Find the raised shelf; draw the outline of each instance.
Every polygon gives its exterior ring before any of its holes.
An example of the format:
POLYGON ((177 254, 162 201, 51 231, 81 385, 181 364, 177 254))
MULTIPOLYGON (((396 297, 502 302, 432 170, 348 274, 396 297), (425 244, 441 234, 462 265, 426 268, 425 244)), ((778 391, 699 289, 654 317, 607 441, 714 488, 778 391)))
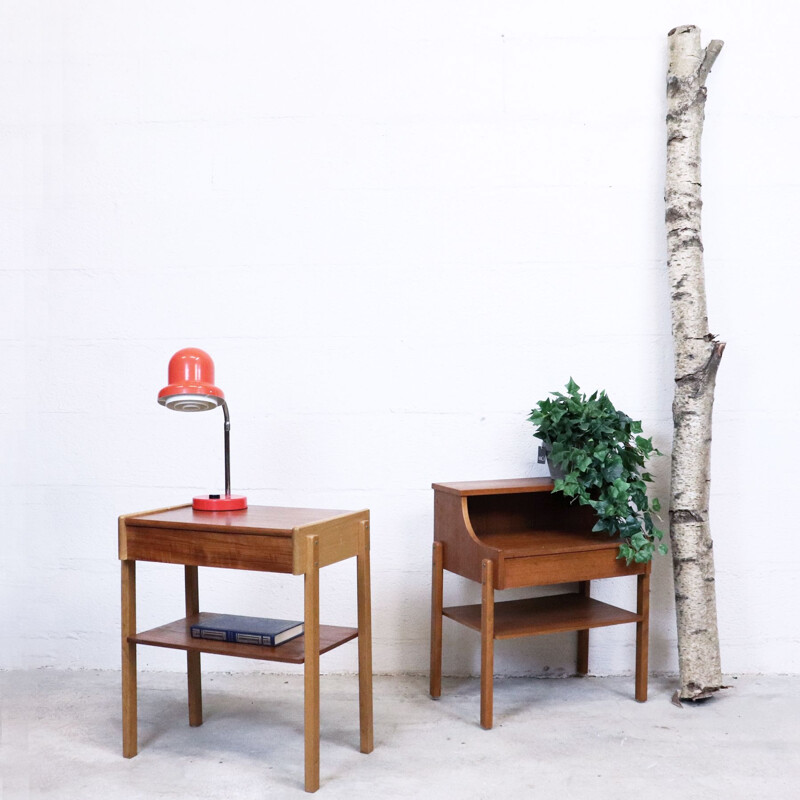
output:
MULTIPOLYGON (((503 639, 587 629, 641 621, 641 615, 577 594, 570 593, 536 598, 498 602, 494 604, 494 639, 503 639)), ((443 608, 443 615, 479 632, 481 628, 481 604, 443 608)))
MULTIPOLYGON (((191 625, 196 624, 206 612, 202 612, 132 636, 128 637, 128 642, 189 651, 288 663, 302 664, 305 660, 305 636, 301 636, 274 647, 217 641, 193 638, 190 632, 191 625)), ((358 628, 320 625, 320 655, 358 637, 358 628)))
POLYGON ((607 535, 583 531, 521 529, 501 532, 488 532, 476 533, 480 541, 490 547, 504 551, 504 557, 514 557, 524 555, 552 554, 578 552, 589 550, 617 550, 619 546, 619 539, 613 539, 607 535))

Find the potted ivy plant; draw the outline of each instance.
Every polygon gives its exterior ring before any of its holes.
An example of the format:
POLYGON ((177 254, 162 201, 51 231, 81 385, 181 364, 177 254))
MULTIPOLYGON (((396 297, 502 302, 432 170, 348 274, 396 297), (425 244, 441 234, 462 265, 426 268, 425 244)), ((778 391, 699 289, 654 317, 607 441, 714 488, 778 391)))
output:
POLYGON ((580 392, 580 387, 570 378, 565 393, 555 392, 546 399, 538 402, 527 419, 537 427, 533 435, 543 441, 551 465, 556 467, 553 490, 594 509, 598 519, 592 530, 620 536, 619 557, 631 562, 644 563, 650 561, 656 549, 663 554, 667 552, 666 544, 660 543, 664 533, 656 527, 654 520, 660 510, 659 499, 648 500, 647 484, 654 479, 644 468, 650 457, 661 454, 653 445, 652 440, 642 436, 642 425, 614 407, 604 390, 588 396, 580 392))

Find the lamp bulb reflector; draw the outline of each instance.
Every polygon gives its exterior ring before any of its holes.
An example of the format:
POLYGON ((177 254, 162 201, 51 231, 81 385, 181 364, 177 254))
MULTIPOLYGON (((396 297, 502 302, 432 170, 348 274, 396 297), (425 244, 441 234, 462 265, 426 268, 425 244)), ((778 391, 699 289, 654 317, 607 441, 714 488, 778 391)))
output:
POLYGON ((184 412, 197 412, 211 410, 217 407, 221 402, 220 398, 208 395, 192 395, 184 394, 182 395, 175 395, 162 398, 159 401, 169 409, 184 412))

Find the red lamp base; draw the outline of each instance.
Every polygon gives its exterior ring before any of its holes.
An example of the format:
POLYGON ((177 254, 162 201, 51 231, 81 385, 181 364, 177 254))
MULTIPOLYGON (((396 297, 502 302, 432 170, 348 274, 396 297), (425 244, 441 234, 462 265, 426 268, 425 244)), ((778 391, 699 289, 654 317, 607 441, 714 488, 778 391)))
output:
POLYGON ((241 510, 247 508, 247 499, 245 496, 231 495, 202 495, 193 498, 193 509, 200 511, 222 511, 241 510))

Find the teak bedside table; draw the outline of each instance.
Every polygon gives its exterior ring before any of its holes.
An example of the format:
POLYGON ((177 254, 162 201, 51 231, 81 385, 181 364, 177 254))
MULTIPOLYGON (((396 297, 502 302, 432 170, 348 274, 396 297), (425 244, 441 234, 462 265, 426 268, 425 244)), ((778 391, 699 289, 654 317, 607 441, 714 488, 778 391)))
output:
POLYGON ((635 698, 641 702, 647 699, 647 683, 650 563, 629 565, 617 558, 619 541, 604 534, 592 533, 593 515, 591 508, 572 505, 564 496, 551 494, 552 480, 536 478, 490 481, 432 484, 435 493, 432 596, 430 693, 435 699, 441 696, 442 650, 442 616, 448 617, 481 633, 481 726, 492 728, 494 640, 568 631, 578 631, 577 673, 588 673, 589 628, 636 622, 636 659, 635 698), (594 579, 637 575, 637 609, 635 613, 590 599, 590 582, 594 579), (482 603, 474 605, 443 608, 443 570, 449 571, 482 584, 482 603), (494 590, 577 582, 578 592, 494 603, 494 590))
POLYGON ((360 732, 360 751, 367 754, 373 750, 372 670, 369 553, 369 511, 348 511, 251 506, 244 510, 223 512, 194 511, 190 505, 120 516, 119 521, 119 557, 122 562, 122 655, 123 755, 129 758, 138 754, 136 648, 140 644, 187 650, 189 721, 193 727, 203 723, 199 656, 202 652, 265 660, 304 664, 305 789, 311 793, 319 788, 319 655, 358 637, 360 732), (223 642, 191 638, 190 627, 199 615, 198 566, 229 568, 304 575, 304 635, 275 647, 223 642), (186 617, 146 632, 136 633, 136 561, 164 562, 184 565, 186 617), (357 558, 357 600, 358 628, 324 626, 319 623, 319 569, 352 556, 357 558))

